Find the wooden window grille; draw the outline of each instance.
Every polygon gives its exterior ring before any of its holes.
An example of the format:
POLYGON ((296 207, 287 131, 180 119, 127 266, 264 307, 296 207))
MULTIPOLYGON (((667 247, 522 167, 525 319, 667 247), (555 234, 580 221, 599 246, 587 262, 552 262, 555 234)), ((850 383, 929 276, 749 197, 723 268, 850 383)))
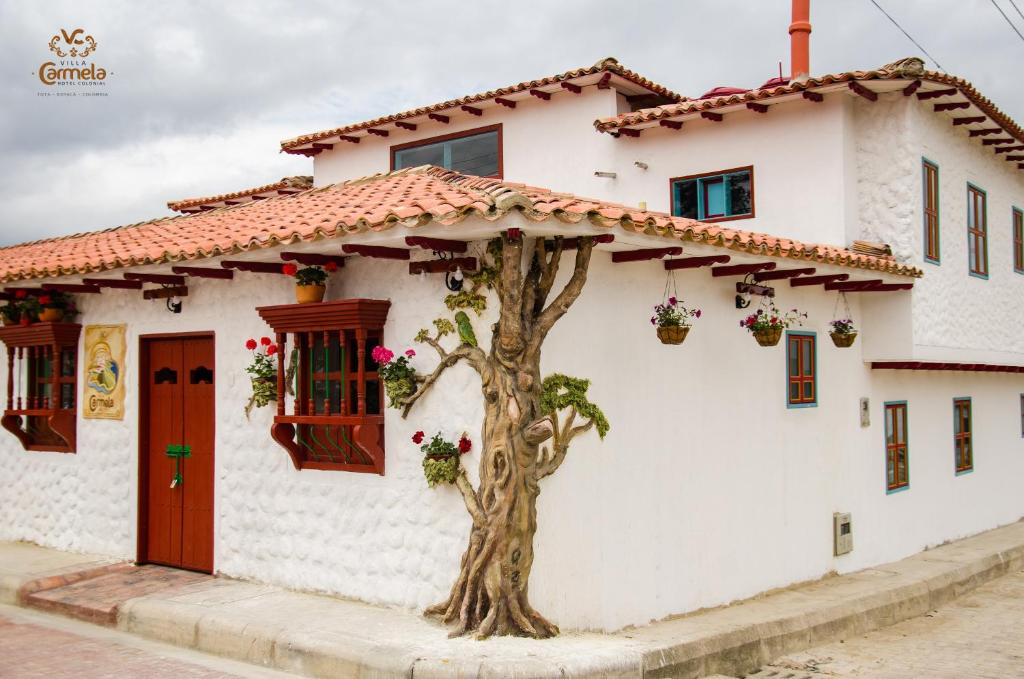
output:
POLYGON ((329 302, 261 307, 256 310, 274 331, 278 348, 277 408, 271 435, 289 454, 296 469, 319 469, 384 474, 384 389, 371 354, 373 347, 383 343, 383 333, 390 302, 380 300, 353 299, 329 302))
POLYGON ((938 166, 928 161, 923 161, 923 198, 924 228, 924 260, 934 263, 939 263, 940 259, 939 201, 939 181, 938 166))
POLYGON ((893 491, 909 487, 908 433, 907 402, 885 403, 885 426, 886 448, 887 482, 887 491, 893 491))
POLYGON ((6 404, 0 424, 18 438, 25 450, 75 453, 76 440, 77 386, 77 349, 81 328, 79 324, 46 322, 23 326, 9 326, 0 328, 0 340, 5 344, 7 357, 7 381, 6 404))
POLYGON ((973 471, 973 442, 971 398, 959 398, 954 400, 954 434, 955 468, 957 473, 973 471))
POLYGON ((788 332, 787 337, 787 369, 788 373, 787 394, 787 405, 791 407, 803 407, 816 405, 817 401, 816 384, 816 336, 812 333, 788 332))
POLYGON ((987 220, 986 197, 985 191, 968 184, 968 241, 969 269, 971 274, 980 277, 988 278, 987 233, 987 220))

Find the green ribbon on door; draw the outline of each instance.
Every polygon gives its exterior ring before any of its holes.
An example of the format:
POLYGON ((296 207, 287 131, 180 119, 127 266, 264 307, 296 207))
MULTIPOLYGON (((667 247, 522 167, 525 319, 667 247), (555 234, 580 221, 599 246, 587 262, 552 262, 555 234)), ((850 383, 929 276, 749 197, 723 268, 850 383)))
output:
POLYGON ((191 456, 190 446, 186 445, 168 445, 166 451, 166 456, 175 458, 175 472, 170 485, 171 489, 183 484, 183 478, 180 467, 182 458, 187 458, 191 456))

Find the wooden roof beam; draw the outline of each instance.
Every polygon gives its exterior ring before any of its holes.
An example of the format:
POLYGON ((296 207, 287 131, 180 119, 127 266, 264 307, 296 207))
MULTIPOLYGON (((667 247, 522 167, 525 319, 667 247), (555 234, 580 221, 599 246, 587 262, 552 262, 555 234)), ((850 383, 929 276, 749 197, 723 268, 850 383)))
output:
POLYGON ((911 96, 920 88, 922 84, 922 80, 916 80, 902 90, 904 96, 911 96))
POLYGON ((506 98, 500 97, 496 97, 494 100, 496 104, 512 109, 516 109, 516 102, 512 100, 506 98))
POLYGON ((774 262, 763 262, 761 263, 732 265, 715 267, 711 269, 712 277, 718 277, 745 275, 765 271, 775 270, 777 264, 774 262))
POLYGON ((405 260, 410 260, 410 255, 409 250, 400 248, 351 244, 346 244, 342 246, 342 251, 347 254, 352 254, 366 257, 386 259, 405 260))
POLYGON ((849 274, 842 274, 829 274, 813 276, 799 277, 790 279, 790 286, 794 287, 811 286, 849 280, 849 274))
POLYGON ((335 146, 333 144, 323 143, 312 143, 312 148, 318 151, 328 150, 332 150, 335 146))
POLYGON ((878 98, 878 94, 874 91, 862 85, 856 81, 850 81, 848 84, 849 89, 858 95, 870 101, 875 102, 878 98))
POLYGON ((56 292, 73 293, 98 294, 102 291, 98 286, 86 284, 71 284, 45 283, 42 286, 43 290, 56 292))
POLYGON ((610 89, 610 81, 612 76, 612 72, 605 72, 600 79, 596 84, 598 89, 610 89))
POLYGON ((947 96, 952 96, 958 94, 958 89, 954 88, 949 89, 934 90, 916 93, 919 100, 924 100, 947 96))
POLYGON ((962 109, 967 109, 971 106, 970 102, 947 102, 943 103, 935 104, 933 108, 935 112, 939 112, 962 109))
MULTIPOLYGON (((574 237, 572 238, 563 238, 562 245, 563 251, 578 250, 580 238, 574 237)), ((614 242, 615 238, 614 234, 600 234, 590 237, 595 245, 602 244, 606 244, 614 242)), ((554 240, 545 240, 545 248, 550 251, 554 249, 554 240)))
POLYGON ((755 112, 764 114, 768 112, 770 106, 753 102, 746 102, 746 108, 755 112))
POLYGON ((816 268, 799 268, 797 269, 788 269, 773 271, 769 271, 755 274, 753 278, 755 282, 761 282, 771 280, 776 280, 793 278, 806 275, 811 275, 816 272, 816 268))
POLYGON ((621 263, 645 261, 660 259, 666 256, 677 256, 682 254, 682 247, 669 247, 665 248, 640 249, 629 251, 618 251, 612 253, 612 261, 615 263, 621 263))
POLYGON ((582 93, 582 87, 566 81, 564 81, 559 84, 564 89, 576 94, 582 93))
POLYGON ((463 253, 468 251, 468 244, 462 241, 416 236, 406 236, 405 241, 406 245, 413 247, 417 247, 433 251, 442 252, 463 253))
POLYGON ((969 137, 985 136, 1002 132, 1004 131, 1000 128, 986 128, 988 129, 974 130, 969 130, 969 137))
POLYGON ((92 285, 103 288, 126 289, 142 289, 143 285, 141 281, 118 279, 88 278, 83 278, 82 284, 92 285))
POLYGON ((341 256, 316 253, 304 253, 287 251, 281 253, 281 259, 285 261, 293 261, 306 266, 322 266, 326 264, 332 263, 340 267, 344 267, 346 258, 341 256))
POLYGON ((1014 151, 1024 150, 1024 145, 1018 145, 1014 146, 1006 146, 994 149, 995 154, 1008 153, 1014 151))
POLYGON ((369 134, 378 136, 383 137, 387 137, 390 135, 388 130, 373 128, 368 128, 367 131, 369 134))
POLYGON ((191 277, 216 279, 229 280, 233 279, 233 271, 221 268, 181 266, 172 266, 172 271, 174 274, 183 275, 191 277))
POLYGON ((728 255, 714 255, 712 256, 702 256, 668 260, 663 263, 666 270, 678 270, 699 268, 716 264, 727 264, 732 258, 728 255))
POLYGON ((411 123, 404 121, 395 121, 395 126, 399 128, 404 130, 413 131, 417 130, 417 124, 411 123))
POLYGON ((813 92, 809 90, 803 90, 802 97, 807 100, 817 103, 822 103, 824 98, 822 94, 817 92, 813 92))
POLYGON ((530 95, 538 98, 544 101, 549 101, 551 98, 551 93, 536 89, 530 89, 529 92, 530 95))
POLYGON ((701 111, 701 118, 715 122, 719 122, 723 121, 724 117, 722 114, 706 111, 701 111))
POLYGON ((1011 138, 1000 138, 996 139, 986 139, 982 140, 983 146, 995 145, 999 145, 1009 143, 1013 143, 1015 140, 1011 138))
POLYGON ((884 284, 880 279, 874 279, 869 281, 857 281, 829 283, 825 285, 825 291, 860 292, 883 292, 909 290, 914 287, 913 283, 897 284, 884 284))
POLYGON ((445 124, 448 124, 450 121, 450 117, 448 116, 435 113, 428 113, 428 118, 435 121, 445 124))
POLYGON ((985 122, 988 119, 984 116, 975 116, 977 117, 954 118, 953 121, 954 126, 970 124, 981 123, 985 122))
POLYGON ((412 262, 409 263, 409 275, 417 275, 423 273, 453 273, 460 269, 464 271, 476 271, 478 267, 478 263, 476 257, 460 257, 462 258, 440 259, 412 262))
POLYGON ((617 129, 617 132, 620 134, 629 137, 636 138, 640 137, 642 130, 635 129, 624 127, 617 129))
POLYGON ((482 116, 483 114, 482 109, 475 107, 467 105, 461 105, 460 109, 475 116, 482 116))
POLYGON ((658 126, 674 130, 681 130, 684 124, 682 121, 660 120, 658 126))
POLYGON ((144 290, 143 297, 145 300, 160 299, 165 299, 173 297, 183 297, 188 296, 188 286, 180 285, 182 286, 173 286, 168 288, 144 290))
POLYGON ((222 268, 229 269, 234 269, 246 272, 259 273, 284 274, 283 265, 275 262, 266 262, 244 261, 227 260, 220 262, 222 268))
POLYGON ((124 278, 128 280, 165 285, 183 285, 185 282, 185 277, 180 275, 156 274, 128 272, 123 274, 124 278))

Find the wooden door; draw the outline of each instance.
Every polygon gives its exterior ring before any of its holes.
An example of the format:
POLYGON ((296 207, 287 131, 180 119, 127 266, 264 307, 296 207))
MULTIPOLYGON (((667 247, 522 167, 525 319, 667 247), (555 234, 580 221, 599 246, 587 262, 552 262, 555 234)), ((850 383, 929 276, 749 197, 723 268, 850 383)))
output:
POLYGON ((139 560, 207 572, 213 571, 214 449, 214 343, 212 337, 168 337, 143 340, 140 365, 142 374, 141 443, 140 541, 139 560))

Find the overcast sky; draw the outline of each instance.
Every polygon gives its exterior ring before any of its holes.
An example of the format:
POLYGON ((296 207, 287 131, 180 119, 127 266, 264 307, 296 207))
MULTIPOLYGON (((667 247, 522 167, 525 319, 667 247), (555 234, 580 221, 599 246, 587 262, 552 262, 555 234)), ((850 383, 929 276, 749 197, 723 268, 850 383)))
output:
MULTIPOLYGON (((789 0, 630 0, 476 0, 417 2, 413 0, 238 1, 112 0, 0 0, 1 86, 0 107, 0 245, 126 224, 165 215, 167 200, 220 193, 270 182, 288 175, 312 173, 312 159, 278 153, 281 139, 585 66, 607 55, 673 90, 695 97, 715 85, 756 86, 777 72, 780 59, 788 70, 789 0), (43 97, 36 71, 49 58, 48 39, 62 28, 85 28, 98 42, 94 61, 110 70, 104 97, 43 97)), ((1024 46, 989 0, 878 0, 881 5, 949 72, 966 78, 1018 121, 1024 121, 1024 91, 1020 88, 1024 46)), ((811 68, 815 74, 874 67, 902 57, 922 54, 867 0, 812 0, 811 68)), ((1008 0, 996 1, 1024 34, 1024 21, 1008 0)))

